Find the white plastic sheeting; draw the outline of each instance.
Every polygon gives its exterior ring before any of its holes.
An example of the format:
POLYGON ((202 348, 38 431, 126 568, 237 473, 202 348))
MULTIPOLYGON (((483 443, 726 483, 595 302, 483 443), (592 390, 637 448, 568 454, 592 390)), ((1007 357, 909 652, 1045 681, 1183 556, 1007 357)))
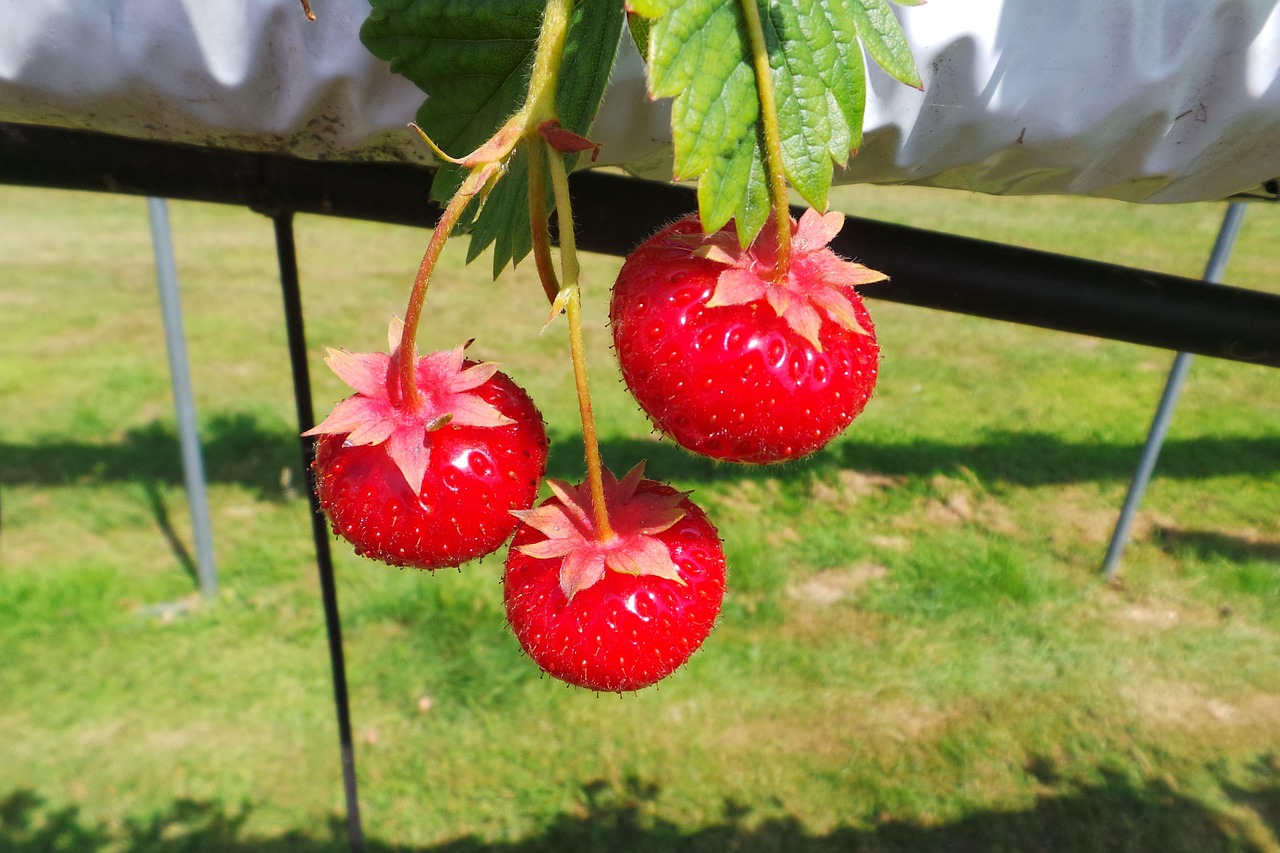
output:
MULTIPOLYGON (((898 10, 924 79, 924 91, 909 89, 872 69, 863 149, 837 177, 838 182, 918 183, 1004 194, 1070 193, 1154 202, 1201 201, 1254 192, 1280 175, 1280 0, 941 0, 898 10)), ((307 21, 297 0, 0 0, 0 121, 80 128, 141 138, 337 160, 430 159, 407 126, 422 100, 421 93, 368 53, 357 38, 368 0, 312 0, 319 20, 307 21)), ((648 178, 669 179, 669 105, 646 100, 641 60, 627 44, 593 135, 605 144, 601 163, 623 166, 648 178)))

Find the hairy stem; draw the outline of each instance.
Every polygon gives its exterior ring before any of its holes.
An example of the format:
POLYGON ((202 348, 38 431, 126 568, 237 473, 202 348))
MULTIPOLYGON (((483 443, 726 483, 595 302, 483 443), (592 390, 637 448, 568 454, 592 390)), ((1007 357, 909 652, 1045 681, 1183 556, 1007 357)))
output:
POLYGON ((486 191, 501 172, 500 164, 492 163, 473 169, 459 189, 447 204, 433 231, 414 280, 404 318, 404 326, 399 353, 399 367, 405 407, 411 411, 421 406, 421 395, 415 378, 416 358, 416 339, 426 293, 431 276, 446 243, 464 210, 476 195, 486 191))
POLYGON ((528 115, 527 129, 535 129, 541 121, 554 115, 554 100, 564 48, 574 4, 573 0, 548 0, 543 15, 542 25, 529 84, 529 95, 524 108, 528 115))
POLYGON ((533 250, 538 276, 548 300, 554 304, 560 289, 553 263, 548 222, 549 213, 546 206, 546 163, 544 151, 547 147, 539 136, 529 135, 524 142, 528 169, 529 191, 529 205, 533 250))
MULTIPOLYGON (((442 153, 420 129, 423 137, 439 155, 470 169, 462 185, 450 200, 433 232, 415 278, 406 310, 398 364, 405 407, 411 410, 421 406, 421 394, 415 379, 416 339, 427 287, 444 246, 464 210, 474 197, 489 190, 502 173, 502 165, 520 139, 529 135, 540 122, 553 114, 556 86, 574 0, 547 0, 525 104, 482 146, 466 158, 455 160, 442 153)), ((533 216, 536 246, 540 218, 533 216)), ((549 263, 549 249, 546 258, 539 258, 539 273, 544 262, 549 263)), ((545 231, 547 217, 544 210, 540 220, 545 231)), ((553 289, 548 296, 554 300, 555 293, 553 289)))
POLYGON ((581 318, 581 295, 579 281, 579 269, 569 193, 568 179, 563 155, 543 144, 549 164, 559 228, 561 268, 563 285, 569 294, 566 309, 569 331, 571 356, 583 430, 588 482, 592 498, 597 539, 606 541, 614 537, 605 502, 602 472, 602 463, 588 383, 585 349, 581 318))
POLYGON ((786 180, 783 167, 781 140, 777 111, 776 97, 764 31, 757 0, 741 0, 758 90, 765 147, 764 153, 765 165, 769 180, 769 189, 777 234, 778 250, 774 270, 774 280, 781 280, 789 269, 791 249, 791 225, 786 180))

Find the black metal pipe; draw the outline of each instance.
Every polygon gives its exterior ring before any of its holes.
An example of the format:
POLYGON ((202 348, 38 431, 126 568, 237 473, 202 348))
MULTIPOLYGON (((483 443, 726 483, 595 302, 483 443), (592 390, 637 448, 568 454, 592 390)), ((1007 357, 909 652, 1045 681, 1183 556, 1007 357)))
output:
POLYGON ((839 253, 855 257, 874 268, 892 271, 892 280, 881 289, 871 285, 862 290, 867 296, 1000 320, 1275 367, 1280 365, 1280 296, 1234 287, 1213 287, 1200 280, 1158 274, 1112 264, 959 237, 850 217, 848 225, 832 244, 839 253))
MULTIPOLYGON (((891 274, 891 282, 861 289, 866 297, 1169 349, 1276 367, 1280 366, 1280 295, 1232 287, 1069 256, 849 216, 832 246, 839 253, 891 274)), ((694 208, 693 191, 684 188, 603 174, 575 175, 573 202, 580 249, 610 254, 625 254, 638 243, 635 222, 648 223, 640 238, 694 208)))
MULTIPOLYGON (((340 758, 347 815, 348 840, 353 853, 362 853, 365 848, 360 812, 354 757, 354 751, 340 617, 328 529, 316 494, 312 463, 315 453, 315 438, 305 436, 300 438, 304 474, 311 513, 312 529, 330 659, 333 693, 339 737, 340 758)), ((274 228, 299 431, 306 432, 315 426, 299 277, 291 213, 278 213, 272 217, 274 228)))
POLYGON ((282 210, 430 227, 438 218, 439 208, 429 201, 433 171, 404 163, 360 163, 313 161, 284 156, 141 140, 96 133, 0 122, 0 183, 138 195, 239 205, 270 215, 282 210))
MULTIPOLYGON (((834 244, 837 250, 893 275, 891 284, 864 288, 867 297, 1280 368, 1280 295, 1039 251, 852 217, 834 244)), ((0 182, 138 194, 244 205, 260 211, 287 210, 420 226, 434 225, 440 209, 428 200, 432 171, 403 163, 337 163, 145 141, 60 129, 0 123, 0 182)), ((575 174, 572 187, 581 249, 623 256, 661 225, 694 209, 694 192, 685 187, 596 172, 575 174)))

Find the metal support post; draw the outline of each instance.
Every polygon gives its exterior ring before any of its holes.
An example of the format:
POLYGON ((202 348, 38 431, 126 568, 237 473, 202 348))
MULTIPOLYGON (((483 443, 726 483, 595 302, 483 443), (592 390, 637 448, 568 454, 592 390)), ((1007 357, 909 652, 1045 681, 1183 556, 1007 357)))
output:
MULTIPOLYGON (((1113 580, 1118 570, 1121 557, 1129 541, 1134 518, 1151 478, 1189 370, 1193 355, 1180 351, 1175 358, 1143 449, 1138 468, 1131 482, 1101 570, 1108 581, 1113 580)), ((1204 274, 1204 281, 1211 283, 1219 283, 1229 259, 1244 216, 1245 203, 1235 202, 1228 206, 1204 274)))
POLYGON ((165 199, 148 197, 148 207, 171 381, 177 420, 186 493, 192 522, 196 556, 196 568, 201 593, 206 598, 214 598, 217 592, 217 575, 214 557, 212 531, 205 476, 186 347, 176 265, 165 199))

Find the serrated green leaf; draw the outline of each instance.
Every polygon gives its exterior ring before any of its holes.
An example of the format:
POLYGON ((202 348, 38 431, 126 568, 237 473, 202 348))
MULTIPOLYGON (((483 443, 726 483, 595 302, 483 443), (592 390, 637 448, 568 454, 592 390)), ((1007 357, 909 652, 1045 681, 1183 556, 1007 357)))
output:
POLYGON ((675 177, 699 179, 699 210, 708 233, 736 218, 739 234, 754 235, 765 220, 750 215, 753 175, 764 175, 758 125, 759 101, 736 0, 695 0, 632 5, 638 13, 654 18, 649 41, 649 87, 654 97, 672 97, 675 177))
POLYGON ((856 0, 852 5, 860 39, 876 63, 897 80, 915 88, 922 88, 923 84, 917 70, 905 36, 887 0, 856 0))
MULTIPOLYGON (((461 157, 478 147, 524 104, 545 0, 372 0, 372 12, 361 28, 361 38, 368 49, 428 95, 415 120, 450 156, 461 157)), ((561 126, 586 136, 601 102, 618 46, 625 15, 621 3, 580 2, 571 16, 556 96, 556 107, 561 126)), ((494 275, 523 258, 531 249, 526 176, 513 155, 511 173, 497 184, 478 213, 474 204, 460 219, 458 230, 472 232, 468 261, 494 245, 494 275)), ((438 170, 431 196, 442 203, 453 196, 465 175, 461 168, 447 164, 438 170)))
MULTIPOLYGON (((831 159, 845 160, 849 149, 849 136, 842 111, 834 107, 835 100, 818 58, 833 62, 839 58, 832 33, 825 27, 804 27, 798 4, 772 4, 762 21, 776 91, 787 94, 777 99, 783 169, 788 181, 812 207, 824 207, 832 178, 831 159)), ((808 16, 809 23, 823 25, 828 23, 821 14, 808 16)))
POLYGON ((639 53, 642 57, 647 57, 648 51, 649 35, 651 20, 632 12, 627 14, 627 24, 632 40, 636 46, 639 53))
POLYGON ((733 219, 742 243, 746 245, 766 222, 769 210, 768 185, 762 149, 751 126, 735 148, 726 148, 722 155, 711 161, 699 177, 697 193, 700 214, 707 234, 717 230, 733 219))
MULTIPOLYGON (((631 0, 631 10, 653 20, 649 33, 648 68, 650 93, 655 97, 672 97, 675 178, 698 178, 699 213, 708 232, 735 218, 740 239, 750 240, 764 223, 768 210, 759 97, 740 0, 631 0)), ((884 0, 758 0, 777 106, 783 172, 789 183, 815 208, 825 209, 835 163, 844 164, 861 143, 866 94, 865 69, 861 45, 894 76, 918 87, 919 79, 901 29, 884 0)))
POLYGON ((373 54, 390 62, 391 70, 415 83, 429 97, 417 114, 418 122, 445 151, 458 158, 479 146, 523 103, 527 76, 534 54, 543 0, 481 0, 466 4, 437 0, 372 0, 371 14, 361 27, 361 39, 373 54))
POLYGON ((843 165, 851 152, 855 152, 861 145, 863 117, 865 112, 866 88, 864 63, 857 36, 856 23, 847 3, 829 3, 822 0, 797 0, 799 21, 807 21, 813 35, 809 40, 816 70, 826 88, 826 95, 831 105, 829 113, 832 124, 829 151, 834 162, 843 165))

